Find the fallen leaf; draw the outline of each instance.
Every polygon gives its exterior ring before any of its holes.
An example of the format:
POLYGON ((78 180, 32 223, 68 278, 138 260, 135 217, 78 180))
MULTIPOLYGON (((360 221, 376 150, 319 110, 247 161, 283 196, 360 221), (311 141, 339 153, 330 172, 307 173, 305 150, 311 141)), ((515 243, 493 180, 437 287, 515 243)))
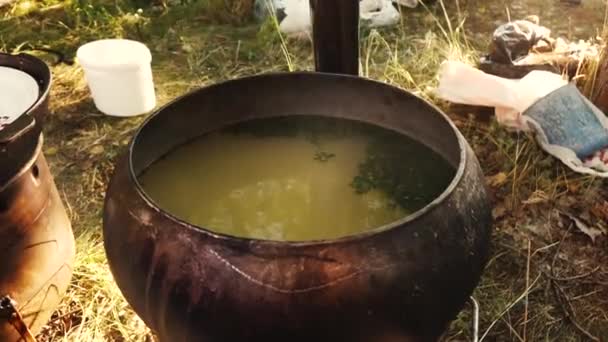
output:
POLYGON ((591 209, 591 213, 597 217, 604 220, 608 222, 608 201, 604 201, 603 203, 598 203, 594 205, 591 209))
POLYGON ((567 185, 568 190, 572 193, 577 193, 579 189, 579 186, 580 185, 571 183, 567 185))
POLYGON ((523 201, 522 203, 525 204, 535 204, 547 202, 548 198, 548 197, 543 191, 537 190, 532 193, 529 198, 523 201))
POLYGON ((500 172, 495 175, 491 176, 487 178, 488 183, 493 187, 498 187, 502 185, 506 182, 507 178, 507 174, 503 172, 500 172))
POLYGON ((557 203, 558 207, 565 208, 569 208, 576 207, 577 202, 578 204, 578 199, 574 196, 561 196, 557 201, 557 203))
POLYGON ((530 222, 532 223, 524 224, 520 225, 521 228, 526 230, 530 232, 536 236, 546 241, 547 241, 551 240, 549 238, 550 234, 547 225, 542 222, 530 222))
POLYGON ((589 237, 592 241, 594 244, 596 238, 605 234, 606 233, 602 230, 596 227, 591 227, 589 226, 579 219, 570 214, 564 213, 564 215, 574 222, 575 226, 583 233, 589 237))
POLYGON ((181 47, 183 52, 190 53, 194 51, 194 49, 192 45, 184 42, 181 47))
POLYGON ((44 153, 47 156, 51 156, 55 155, 58 151, 58 148, 56 147, 50 147, 46 149, 44 153))
POLYGON ((505 204, 500 203, 495 206, 492 211, 492 215, 494 219, 498 219, 504 217, 506 214, 507 209, 506 208, 504 205, 505 204))
POLYGON ((104 147, 101 145, 96 145, 90 150, 90 154, 95 155, 96 155, 100 154, 104 152, 104 147))

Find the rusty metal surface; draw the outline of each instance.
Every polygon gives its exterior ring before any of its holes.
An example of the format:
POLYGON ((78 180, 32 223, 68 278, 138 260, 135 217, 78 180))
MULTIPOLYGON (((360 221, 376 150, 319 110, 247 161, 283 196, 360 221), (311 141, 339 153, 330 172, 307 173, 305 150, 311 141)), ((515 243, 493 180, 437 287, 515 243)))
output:
MULTIPOLYGON (((0 276, 0 296, 9 296, 18 303, 18 310, 28 328, 35 334, 46 322, 60 301, 70 282, 75 251, 74 240, 70 223, 56 188, 44 157, 40 151, 42 140, 41 135, 34 156, 17 178, 0 189, 0 276)), ((8 321, 0 321, 0 341, 13 342, 22 341, 21 336, 8 321)))
MULTIPOLYGON (((39 97, 35 104, 14 123, 3 129, 0 134, 0 296, 8 296, 17 302, 16 310, 21 316, 20 320, 34 334, 44 325, 61 299, 71 278, 75 247, 70 223, 41 150, 43 142, 41 131, 44 119, 48 112, 49 93, 52 80, 50 69, 44 62, 37 58, 25 54, 13 55, 0 53, 0 65, 11 67, 24 71, 36 79, 39 86, 39 97)), ((0 320, 0 341, 12 342, 23 341, 23 331, 17 331, 10 320, 0 320)))
POLYGON ((104 243, 111 271, 126 299, 163 342, 174 341, 379 341, 383 333, 404 341, 435 341, 466 303, 478 281, 488 256, 491 216, 480 167, 471 149, 450 121, 435 108, 419 98, 390 86, 356 77, 309 73, 290 73, 258 76, 231 81, 201 89, 177 100, 149 118, 137 134, 129 150, 119 161, 107 192, 104 214, 104 243), (293 243, 231 238, 193 227, 161 211, 138 187, 135 176, 172 148, 194 137, 232 122, 258 117, 309 114, 343 117, 377 124, 408 135, 435 150, 459 170, 450 188, 429 206, 392 226, 339 240, 293 243))

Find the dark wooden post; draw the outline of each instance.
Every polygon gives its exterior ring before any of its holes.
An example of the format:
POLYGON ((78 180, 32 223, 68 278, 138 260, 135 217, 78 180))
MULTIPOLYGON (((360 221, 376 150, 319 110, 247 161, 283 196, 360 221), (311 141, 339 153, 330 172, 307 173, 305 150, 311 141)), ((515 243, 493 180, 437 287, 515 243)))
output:
POLYGON ((601 110, 608 115, 608 44, 603 50, 601 59, 598 68, 596 72, 596 78, 594 86, 594 90, 592 96, 592 102, 601 110))
POLYGON ((358 75, 359 61, 358 62, 359 54, 359 0, 310 0, 312 17, 314 53, 316 70, 320 72, 337 73, 358 75))

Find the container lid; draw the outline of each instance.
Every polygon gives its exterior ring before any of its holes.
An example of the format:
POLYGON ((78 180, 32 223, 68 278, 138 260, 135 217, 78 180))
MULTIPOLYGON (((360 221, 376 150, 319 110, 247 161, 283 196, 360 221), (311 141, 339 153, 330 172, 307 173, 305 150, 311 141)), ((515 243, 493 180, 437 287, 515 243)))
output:
POLYGON ((112 70, 117 70, 138 68, 151 62, 152 57, 150 51, 145 44, 136 41, 124 39, 105 39, 87 43, 81 46, 77 51, 77 57, 79 62, 85 69, 112 70))

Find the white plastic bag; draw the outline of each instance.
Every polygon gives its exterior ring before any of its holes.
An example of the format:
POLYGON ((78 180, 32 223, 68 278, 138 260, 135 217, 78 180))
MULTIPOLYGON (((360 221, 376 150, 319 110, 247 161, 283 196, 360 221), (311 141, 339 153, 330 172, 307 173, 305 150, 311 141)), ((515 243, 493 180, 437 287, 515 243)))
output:
MULTIPOLYGON (((311 23, 311 14, 309 0, 255 0, 254 7, 254 16, 261 21, 268 17, 271 13, 275 15, 279 23, 279 28, 281 32, 290 37, 299 38, 304 38, 309 37, 312 28, 311 23)), ((371 27, 378 27, 394 25, 400 22, 400 13, 393 5, 391 0, 360 0, 359 4, 360 8, 360 17, 362 26, 371 27)))
POLYGON ((362 0, 360 3, 360 18, 363 24, 369 27, 378 27, 395 25, 400 21, 400 13, 392 4, 391 0, 362 0))
POLYGON ((418 6, 419 2, 419 0, 392 0, 392 2, 397 4, 403 6, 411 8, 415 8, 418 6))
MULTIPOLYGON (((538 142, 545 151, 557 158, 570 168, 576 172, 604 177, 608 177, 608 148, 597 151, 591 156, 583 160, 579 159, 574 151, 563 146, 550 144, 540 125, 530 117, 525 115, 525 111, 537 102, 553 92, 567 85, 567 81, 560 75, 545 71, 533 71, 520 80, 512 80, 490 75, 464 63, 455 61, 447 61, 442 64, 439 71, 439 86, 436 91, 436 95, 445 100, 456 103, 480 106, 494 107, 497 121, 508 128, 520 131, 534 131, 538 142)), ((585 99, 594 112, 599 122, 608 132, 608 118, 585 99)))
POLYGON ((439 86, 435 93, 442 99, 456 103, 480 106, 494 107, 498 122, 507 127, 517 130, 525 131, 530 129, 521 115, 525 110, 538 100, 568 83, 561 76, 550 72, 542 71, 533 71, 520 80, 507 79, 487 74, 482 71, 464 63, 456 61, 447 61, 441 64, 439 75, 439 86))
POLYGON ((284 33, 288 36, 295 36, 295 37, 308 34, 311 30, 311 14, 309 2, 308 0, 290 0, 285 2, 284 12, 285 16, 280 22, 279 27, 280 31, 284 33))

